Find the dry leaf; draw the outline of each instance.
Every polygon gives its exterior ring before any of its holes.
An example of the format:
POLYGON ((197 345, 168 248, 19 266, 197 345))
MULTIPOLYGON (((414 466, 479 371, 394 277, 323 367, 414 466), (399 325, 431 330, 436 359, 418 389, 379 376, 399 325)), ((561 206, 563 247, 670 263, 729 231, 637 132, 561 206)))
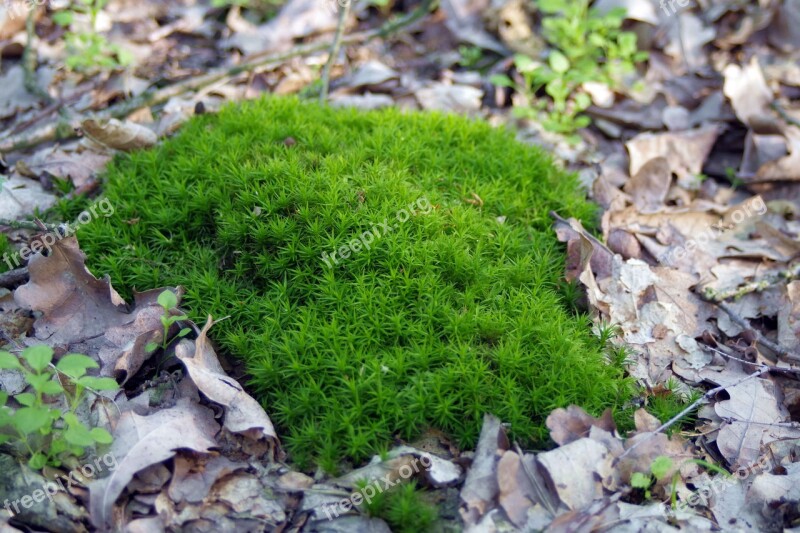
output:
POLYGON ((157 143, 158 139, 155 133, 147 127, 129 121, 121 122, 116 119, 100 121, 93 119, 86 119, 81 124, 83 131, 93 140, 103 145, 117 150, 132 151, 152 147, 157 143))
POLYGON ((580 406, 570 405, 567 409, 559 408, 552 411, 546 420, 546 425, 550 431, 550 438, 559 445, 564 445, 588 436, 591 428, 595 426, 611 433, 616 432, 616 426, 613 420, 610 408, 604 412, 601 418, 590 417, 580 406))
POLYGON ((103 529, 110 523, 113 504, 136 473, 151 465, 157 464, 174 456, 178 449, 189 449, 199 452, 207 452, 216 445, 214 437, 219 429, 210 410, 183 399, 174 407, 158 411, 148 416, 141 416, 131 411, 124 412, 112 434, 114 438, 110 451, 118 465, 108 477, 94 481, 89 485, 90 497, 90 509, 92 520, 96 527, 103 529))
POLYGON ((185 339, 180 342, 175 351, 176 357, 184 363, 190 378, 201 392, 210 400, 225 407, 224 427, 234 433, 246 433, 257 438, 264 437, 277 443, 278 439, 270 419, 259 403, 246 393, 239 383, 224 372, 207 337, 207 332, 214 323, 210 317, 197 339, 193 342, 185 339))

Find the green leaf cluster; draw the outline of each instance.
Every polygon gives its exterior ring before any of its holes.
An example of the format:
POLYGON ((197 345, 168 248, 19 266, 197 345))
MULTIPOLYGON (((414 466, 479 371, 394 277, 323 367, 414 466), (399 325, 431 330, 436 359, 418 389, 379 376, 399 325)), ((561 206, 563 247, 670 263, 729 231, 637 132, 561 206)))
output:
POLYGON ((89 16, 91 31, 76 31, 68 30, 64 35, 67 53, 66 66, 70 69, 78 71, 91 73, 98 70, 114 69, 127 66, 132 62, 133 56, 119 46, 109 42, 105 36, 97 32, 97 18, 109 0, 72 0, 67 7, 53 14, 53 21, 60 26, 70 28, 73 24, 76 14, 84 14, 89 16))
POLYGON ((511 436, 526 445, 545 442, 549 434, 544 422, 551 409, 577 403, 594 414, 623 405, 631 393, 622 368, 606 362, 601 343, 591 334, 589 318, 566 311, 559 287, 564 267, 563 251, 551 228, 550 210, 590 221, 597 212, 582 196, 575 176, 561 171, 543 151, 516 142, 512 134, 481 122, 448 115, 377 111, 336 110, 290 99, 268 98, 192 119, 177 137, 152 150, 120 156, 107 172, 105 192, 117 215, 82 227, 78 235, 92 272, 110 275, 118 288, 183 285, 187 290, 182 304, 198 322, 210 315, 227 318, 210 331, 222 351, 246 360, 251 390, 262 401, 296 463, 336 470, 344 456, 360 462, 398 438, 413 439, 431 426, 445 431, 463 447, 475 447, 485 413, 491 412, 510 424, 511 436), (325 262, 322 257, 377 229, 381 236, 343 260, 325 262), (426 198, 432 208, 400 222, 399 212, 426 198))
POLYGON ((23 448, 29 457, 28 464, 32 469, 40 469, 47 465, 59 466, 67 455, 81 457, 87 448, 98 444, 109 444, 113 438, 104 428, 87 428, 75 414, 85 395, 85 391, 116 390, 118 386, 115 379, 87 376, 87 370, 100 366, 92 359, 82 354, 66 354, 53 366, 53 351, 49 346, 39 345, 26 348, 19 358, 8 352, 0 351, 0 369, 20 371, 33 392, 16 393, 13 398, 20 407, 13 409, 7 405, 10 395, 0 390, 0 444, 8 444, 23 448))
POLYGON ((591 104, 591 97, 580 88, 585 82, 599 82, 614 88, 624 83, 625 77, 635 72, 635 65, 648 57, 646 52, 638 51, 636 33, 621 30, 626 13, 625 8, 616 8, 602 15, 590 6, 590 0, 537 0, 537 7, 545 15, 542 21, 542 34, 551 47, 547 60, 543 63, 522 55, 515 56, 515 66, 523 81, 517 84, 504 74, 491 78, 496 85, 513 87, 527 97, 530 107, 515 108, 516 115, 539 118, 546 129, 568 135, 591 124, 589 117, 582 114, 591 104), (539 100, 536 95, 542 89, 550 98, 550 102, 539 100))

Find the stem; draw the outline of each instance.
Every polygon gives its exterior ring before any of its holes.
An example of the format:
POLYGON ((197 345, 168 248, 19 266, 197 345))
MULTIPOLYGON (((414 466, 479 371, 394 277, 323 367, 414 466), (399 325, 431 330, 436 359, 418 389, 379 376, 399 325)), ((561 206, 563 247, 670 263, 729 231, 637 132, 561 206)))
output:
POLYGON ((320 94, 320 103, 323 104, 327 103, 330 80, 330 74, 339 52, 345 28, 347 17, 349 13, 352 0, 339 0, 339 10, 336 31, 329 55, 328 60, 324 66, 321 80, 322 86, 320 94))

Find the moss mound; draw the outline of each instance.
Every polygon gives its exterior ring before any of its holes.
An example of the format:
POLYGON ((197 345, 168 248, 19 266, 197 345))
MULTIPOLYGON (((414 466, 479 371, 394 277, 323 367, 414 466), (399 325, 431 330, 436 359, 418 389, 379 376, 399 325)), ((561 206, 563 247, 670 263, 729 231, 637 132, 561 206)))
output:
POLYGON ((120 158, 109 168, 106 194, 116 209, 115 217, 91 223, 78 235, 95 274, 110 274, 117 286, 146 288, 180 284, 188 288, 184 304, 201 322, 207 314, 232 317, 213 328, 212 336, 229 352, 245 359, 252 378, 250 385, 273 418, 291 455, 301 464, 319 463, 331 470, 344 455, 359 461, 392 442, 393 437, 412 438, 430 426, 444 431, 464 446, 475 446, 484 412, 491 412, 510 424, 514 437, 527 444, 547 439, 544 419, 552 408, 577 403, 594 413, 620 405, 625 398, 621 369, 607 364, 585 318, 568 313, 557 290, 563 267, 562 253, 550 227, 549 211, 590 219, 594 209, 583 200, 574 177, 557 169, 543 152, 517 143, 509 133, 458 117, 388 111, 366 113, 328 109, 290 99, 265 99, 192 120, 180 135, 156 149, 120 158))

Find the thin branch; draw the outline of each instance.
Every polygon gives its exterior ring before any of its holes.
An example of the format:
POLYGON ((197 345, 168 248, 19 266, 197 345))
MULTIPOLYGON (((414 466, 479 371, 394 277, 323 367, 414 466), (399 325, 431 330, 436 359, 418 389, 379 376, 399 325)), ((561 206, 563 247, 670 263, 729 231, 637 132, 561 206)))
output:
POLYGON ((348 15, 350 11, 350 7, 353 0, 338 0, 338 19, 334 39, 330 51, 328 59, 323 69, 321 81, 320 104, 326 104, 328 97, 331 71, 338 55, 340 49, 348 15))
POLYGON ((760 292, 769 288, 800 277, 800 263, 799 263, 758 280, 747 283, 735 288, 722 291, 715 291, 709 288, 704 289, 705 300, 716 303, 726 300, 739 298, 747 294, 755 292, 760 292))
POLYGON ((24 283, 28 280, 28 271, 27 267, 23 267, 0 274, 0 287, 9 289, 14 288, 24 283))
POLYGON ((0 219, 0 226, 3 226, 14 229, 20 229, 33 230, 38 231, 40 228, 34 221, 22 220, 0 219))
POLYGON ((33 95, 42 100, 47 104, 51 104, 54 100, 44 89, 39 86, 37 79, 36 72, 38 65, 38 57, 34 42, 36 38, 35 27, 35 16, 37 8, 34 6, 29 7, 26 19, 26 43, 23 54, 24 85, 26 90, 33 95))
POLYGON ((676 423, 703 403, 707 402, 714 396, 725 389, 735 387, 749 380, 763 375, 771 371, 770 367, 763 366, 758 370, 748 375, 729 385, 722 385, 708 391, 702 396, 679 413, 642 439, 635 443, 614 460, 612 466, 616 465, 620 460, 626 456, 643 443, 648 441, 657 434, 661 433, 676 423))
POLYGON ((759 331, 755 328, 744 318, 738 315, 727 302, 722 301, 716 302, 711 300, 701 293, 700 296, 707 301, 716 305, 727 314, 733 322, 745 330, 751 331, 755 336, 758 343, 780 356, 795 361, 800 361, 800 355, 794 353, 782 346, 768 339, 759 331))

